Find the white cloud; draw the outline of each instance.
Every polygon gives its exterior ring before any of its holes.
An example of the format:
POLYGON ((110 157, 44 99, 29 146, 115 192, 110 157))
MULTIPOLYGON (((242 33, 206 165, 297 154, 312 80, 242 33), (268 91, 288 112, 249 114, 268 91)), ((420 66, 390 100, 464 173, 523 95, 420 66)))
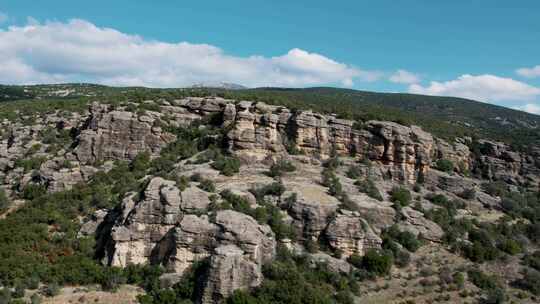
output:
POLYGON ((240 57, 229 55, 217 47, 205 44, 194 44, 186 42, 171 43, 149 40, 136 35, 126 34, 110 28, 98 27, 91 23, 80 19, 74 19, 65 23, 59 22, 48 22, 41 24, 32 19, 24 26, 11 26, 5 30, 0 30, 0 57, 2 61, 0 68, 0 83, 33 83, 83 81, 115 85, 141 85, 155 87, 172 87, 185 86, 197 83, 215 83, 222 82, 237 83, 249 86, 305 86, 325 84, 341 84, 345 86, 352 86, 355 80, 372 81, 380 78, 380 72, 365 71, 320 55, 296 48, 281 56, 269 57, 258 56, 240 57))
POLYGON ((518 110, 519 110, 534 114, 540 115, 540 106, 536 104, 529 103, 522 106, 516 106, 512 108, 518 110))
POLYGON ((408 71, 400 69, 401 70, 398 70, 393 74, 389 77, 389 80, 394 83, 407 84, 412 84, 420 82, 420 78, 418 75, 408 71))
POLYGON ((9 20, 9 16, 7 14, 0 11, 0 24, 1 24, 8 21, 9 20))
POLYGON ((432 95, 449 96, 454 96, 489 102, 506 101, 524 101, 531 100, 540 95, 540 88, 535 87, 519 81, 509 78, 505 78, 492 75, 480 75, 476 76, 470 75, 462 75, 456 79, 444 82, 440 82, 432 81, 429 86, 424 86, 417 84, 413 84, 409 86, 409 93, 432 95))
POLYGON ((524 77, 531 78, 540 77, 540 65, 538 65, 531 68, 521 68, 517 70, 516 71, 517 74, 524 77))

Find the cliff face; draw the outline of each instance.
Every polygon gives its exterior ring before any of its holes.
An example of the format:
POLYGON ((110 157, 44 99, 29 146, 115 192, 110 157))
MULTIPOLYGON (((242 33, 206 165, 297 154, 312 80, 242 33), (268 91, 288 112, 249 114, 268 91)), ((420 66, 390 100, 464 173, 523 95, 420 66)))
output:
POLYGON ((175 139, 174 135, 162 131, 160 127, 155 124, 156 118, 146 115, 139 115, 127 111, 109 110, 109 106, 96 103, 94 103, 90 109, 90 115, 85 124, 81 129, 77 146, 74 151, 75 156, 81 163, 90 164, 107 160, 129 160, 134 158, 138 154, 146 151, 155 156, 159 153, 160 149, 175 139))
MULTIPOLYGON (((353 155, 360 159, 367 158, 380 164, 391 179, 412 183, 416 181, 419 172, 425 173, 438 153, 432 136, 415 126, 408 127, 390 122, 370 121, 358 129, 351 120, 339 119, 333 116, 304 111, 292 112, 287 108, 246 101, 234 103, 232 101, 218 98, 188 98, 188 99, 176 101, 174 106, 162 107, 166 114, 175 118, 176 122, 180 124, 210 115, 221 115, 223 119, 222 125, 231 129, 227 135, 230 150, 246 160, 259 161, 275 157, 288 152, 302 153, 325 160, 333 155, 353 155)), ((453 154, 461 155, 462 151, 457 151, 453 154)))

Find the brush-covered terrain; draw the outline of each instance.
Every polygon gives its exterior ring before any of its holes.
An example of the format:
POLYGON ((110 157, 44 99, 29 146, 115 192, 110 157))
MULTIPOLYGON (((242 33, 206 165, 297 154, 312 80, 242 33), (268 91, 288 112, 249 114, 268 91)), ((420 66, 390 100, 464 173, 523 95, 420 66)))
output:
POLYGON ((401 94, 384 94, 323 88, 305 89, 254 89, 250 90, 114 88, 92 85, 52 85, 48 86, 1 87, 0 120, 0 303, 459 303, 537 303, 540 298, 540 152, 538 144, 537 116, 466 100, 401 94))

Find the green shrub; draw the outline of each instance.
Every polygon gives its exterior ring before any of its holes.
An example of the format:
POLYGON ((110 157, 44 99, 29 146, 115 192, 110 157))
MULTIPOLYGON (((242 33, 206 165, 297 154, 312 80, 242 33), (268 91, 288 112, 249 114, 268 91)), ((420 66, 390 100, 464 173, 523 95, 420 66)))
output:
POLYGON ((53 297, 59 294, 60 292, 60 287, 57 282, 52 282, 47 285, 44 291, 45 295, 49 297, 53 297))
POLYGON ((199 186, 202 190, 213 193, 214 192, 217 190, 213 181, 208 179, 202 179, 199 184, 199 186))
POLYGON ((9 204, 9 200, 6 194, 4 189, 0 187, 0 212, 1 212, 9 207, 10 203, 9 204))
POLYGON ((29 200, 32 200, 41 196, 45 194, 46 190, 45 186, 37 184, 32 183, 28 183, 23 189, 22 194, 22 198, 29 200))
POLYGON ((357 185, 359 191, 366 194, 370 197, 380 201, 384 200, 380 192, 373 181, 368 178, 360 182, 360 180, 354 183, 357 185))
POLYGON ((141 152, 134 158, 130 164, 130 170, 132 171, 144 173, 145 172, 149 169, 151 162, 151 156, 149 152, 141 152))
POLYGON ((222 174, 226 176, 231 176, 239 172, 240 164, 240 160, 234 157, 230 157, 220 156, 222 157, 218 157, 212 164, 212 167, 217 170, 222 174))
POLYGON ((376 250, 370 249, 372 250, 368 250, 362 258, 362 262, 363 268, 370 272, 374 273, 378 275, 385 275, 389 273, 391 269, 393 262, 393 258, 391 254, 383 251, 380 252, 376 250))
POLYGON ((353 255, 348 258, 349 263, 350 263, 357 268, 362 269, 368 272, 377 276, 387 275, 390 271, 393 263, 393 258, 391 253, 384 251, 380 251, 373 249, 369 249, 364 256, 353 255))
POLYGON ((409 205, 412 199, 412 198, 411 194, 409 190, 402 187, 394 187, 391 192, 391 195, 390 200, 395 203, 397 203, 401 206, 405 206, 409 205))
POLYGON ((7 304, 11 302, 12 296, 11 290, 7 287, 3 287, 5 288, 0 289, 0 303, 5 304, 7 304))
POLYGON ((476 286, 481 289, 485 290, 494 289, 498 287, 498 283, 496 279, 492 276, 487 275, 485 274, 481 271, 477 269, 471 269, 467 272, 468 275, 468 279, 476 286))
POLYGON ((537 296, 540 295, 540 272, 532 269, 528 269, 524 271, 522 281, 521 279, 520 284, 524 289, 528 290, 537 296))
POLYGON ((361 167, 356 165, 353 165, 349 167, 346 173, 347 177, 351 178, 352 179, 357 179, 362 176, 362 172, 361 167))
POLYGON ((435 167, 436 169, 447 173, 452 173, 454 170, 454 165, 452 161, 445 159, 440 159, 436 161, 435 167))
POLYGON ((329 192, 330 195, 335 196, 340 196, 343 192, 341 183, 339 179, 335 174, 333 170, 327 168, 322 172, 323 178, 323 185, 329 188, 328 192, 329 192))
MULTIPOLYGON (((422 243, 415 235, 408 231, 400 231, 398 227, 395 225, 390 227, 390 228, 383 232, 383 242, 387 243, 392 241, 396 241, 409 251, 414 252, 421 247, 422 243)), ((388 249, 393 249, 392 247, 388 249)), ((391 250, 394 251, 396 250, 391 250)))
POLYGON ((281 196, 286 190, 285 186, 279 181, 280 182, 274 182, 270 184, 260 187, 250 189, 250 191, 255 197, 257 201, 258 202, 263 203, 264 201, 264 196, 269 195, 281 197, 281 196))
POLYGON ((291 162, 284 160, 279 160, 279 161, 275 163, 271 166, 269 171, 268 174, 270 177, 279 177, 283 175, 284 173, 288 172, 292 172, 296 170, 296 168, 291 162))
POLYGON ((533 252, 524 256, 523 258, 523 262, 528 266, 533 268, 537 270, 540 270, 540 250, 537 250, 533 252))
POLYGON ((40 304, 42 301, 40 296, 36 293, 32 295, 30 299, 30 303, 33 304, 40 304))
POLYGON ((45 162, 46 158, 42 157, 33 157, 29 158, 19 159, 15 160, 15 167, 20 167, 24 169, 24 172, 28 172, 32 170, 39 170, 44 161, 45 162))

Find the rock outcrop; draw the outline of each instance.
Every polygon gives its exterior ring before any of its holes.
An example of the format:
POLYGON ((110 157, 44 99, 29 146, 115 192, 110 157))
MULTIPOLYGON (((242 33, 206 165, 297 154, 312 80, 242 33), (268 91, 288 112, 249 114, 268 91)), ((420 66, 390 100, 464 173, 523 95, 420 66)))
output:
POLYGON ((109 105, 94 103, 90 110, 90 116, 80 131, 78 138, 78 144, 74 151, 78 160, 85 164, 93 164, 101 161, 110 160, 131 160, 138 154, 142 152, 148 152, 155 157, 165 145, 175 139, 174 135, 163 131, 161 127, 155 124, 156 118, 146 115, 141 115, 123 110, 109 110, 109 105))
POLYGON ((220 303, 236 289, 244 289, 256 286, 262 281, 262 265, 272 260, 275 254, 276 244, 272 230, 267 225, 261 225, 250 216, 231 210, 220 210, 211 220, 208 215, 196 215, 205 211, 209 202, 207 193, 197 188, 190 187, 180 193, 174 182, 156 176, 149 182, 142 196, 138 199, 136 194, 130 194, 123 201, 120 212, 111 231, 111 238, 107 253, 107 263, 112 266, 125 267, 131 264, 160 264, 166 267, 167 271, 176 275, 167 277, 171 285, 175 282, 174 278, 180 278, 195 262, 210 259, 208 274, 201 297, 203 303, 220 303))
POLYGON ((390 122, 369 121, 360 129, 356 129, 353 121, 349 120, 339 119, 334 116, 305 111, 292 112, 287 108, 246 101, 237 102, 219 98, 188 98, 174 102, 175 106, 163 106, 164 114, 176 118, 175 124, 181 125, 185 122, 220 114, 222 126, 226 126, 231 129, 227 134, 229 149, 244 159, 260 161, 293 150, 323 159, 330 157, 334 153, 345 155, 355 155, 359 158, 368 157, 384 166, 388 177, 392 179, 414 183, 419 172, 423 173, 428 170, 435 152, 434 140, 431 135, 414 126, 409 127, 390 122))
POLYGON ((340 210, 338 214, 334 217, 325 230, 325 238, 333 250, 340 251, 345 258, 355 254, 360 256, 364 255, 365 251, 371 248, 380 248, 382 241, 380 237, 374 233, 366 221, 360 217, 359 213, 345 210, 340 210))

